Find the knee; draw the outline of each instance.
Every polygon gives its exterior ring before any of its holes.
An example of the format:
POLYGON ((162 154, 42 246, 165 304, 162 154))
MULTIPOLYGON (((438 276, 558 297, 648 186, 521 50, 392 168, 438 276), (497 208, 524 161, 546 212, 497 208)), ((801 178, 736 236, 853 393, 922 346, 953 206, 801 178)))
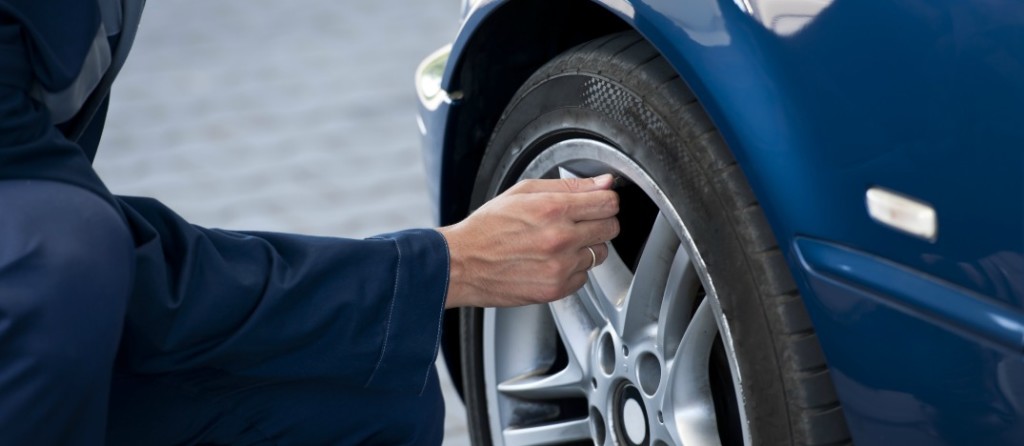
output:
MULTIPOLYGON (((0 237, 6 239, 0 249, 0 268, 15 266, 30 267, 45 271, 51 279, 50 283, 68 278, 80 281, 83 285, 114 286, 118 284, 105 282, 111 279, 115 282, 122 281, 126 271, 130 272, 133 245, 126 225, 114 206, 90 191, 64 183, 34 180, 30 181, 0 181, 0 237)), ((89 290, 83 287, 78 292, 89 290)))
POLYGON ((44 181, 0 181, 0 285, 6 290, 0 298, 0 338, 21 345, 41 368, 73 370, 85 374, 97 360, 113 359, 131 285, 133 246, 127 227, 113 205, 90 192, 68 184, 44 181))
POLYGON ((445 405, 441 391, 436 369, 430 372, 423 392, 419 395, 406 395, 392 400, 384 399, 390 410, 400 412, 403 416, 390 418, 380 440, 374 442, 380 444, 425 445, 433 444, 437 445, 441 444, 444 434, 445 405))
MULTIPOLYGON (((303 407, 302 427, 283 435, 270 435, 282 444, 346 444, 350 443, 392 445, 441 445, 444 434, 445 407, 436 372, 432 371, 422 394, 365 389, 338 389, 341 393, 322 392, 315 403, 291 405, 293 409, 303 407)), ((275 422, 269 422, 265 433, 275 432, 275 422)), ((282 398, 275 401, 287 400, 290 398, 282 398)))
MULTIPOLYGON (((283 445, 300 444, 375 444, 398 445, 440 445, 444 432, 444 403, 436 374, 433 370, 422 394, 340 386, 330 383, 314 382, 285 383, 280 385, 260 386, 232 393, 240 398, 232 406, 243 409, 234 411, 233 415, 241 417, 240 426, 258 426, 258 430, 268 439, 283 445)), ((227 433, 213 442, 240 443, 241 434, 227 433)))

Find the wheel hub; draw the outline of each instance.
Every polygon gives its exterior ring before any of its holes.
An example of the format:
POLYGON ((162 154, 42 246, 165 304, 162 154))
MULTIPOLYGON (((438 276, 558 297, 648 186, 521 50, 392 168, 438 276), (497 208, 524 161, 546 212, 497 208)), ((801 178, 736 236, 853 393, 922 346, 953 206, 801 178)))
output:
POLYGON ((624 385, 620 391, 617 400, 616 420, 618 435, 624 444, 632 446, 645 446, 649 444, 648 428, 649 424, 648 416, 639 391, 632 385, 624 385))

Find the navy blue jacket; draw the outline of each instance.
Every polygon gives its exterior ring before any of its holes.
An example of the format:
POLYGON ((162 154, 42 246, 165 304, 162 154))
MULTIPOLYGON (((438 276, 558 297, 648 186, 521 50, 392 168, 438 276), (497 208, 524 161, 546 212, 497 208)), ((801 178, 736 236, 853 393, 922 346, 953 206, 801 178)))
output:
MULTIPOLYGON (((342 379, 360 385, 421 390, 437 353, 441 319, 447 288, 449 258, 444 238, 434 230, 411 230, 358 240, 271 233, 237 232, 198 227, 187 222, 154 199, 116 196, 110 193, 91 166, 103 125, 107 90, 93 93, 104 104, 93 117, 81 112, 68 122, 56 124, 47 108, 29 94, 32 84, 59 91, 76 79, 102 18, 94 0, 0 0, 0 179, 43 179, 70 183, 101 196, 122 213, 136 243, 134 287, 127 311, 117 366, 135 373, 162 373, 210 366, 243 376, 289 379, 322 378, 342 379)), ((97 252, 95 261, 102 262, 104 253, 97 252)), ((119 35, 109 37, 116 47, 119 35)))

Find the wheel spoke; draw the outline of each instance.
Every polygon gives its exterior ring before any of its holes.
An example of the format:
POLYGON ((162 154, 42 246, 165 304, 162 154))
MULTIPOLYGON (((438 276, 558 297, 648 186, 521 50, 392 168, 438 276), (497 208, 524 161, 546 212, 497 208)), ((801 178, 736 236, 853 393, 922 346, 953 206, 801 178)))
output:
MULTIPOLYGON (((603 319, 614 322, 618 320, 621 312, 620 307, 625 302, 628 292, 632 275, 624 262, 613 247, 609 243, 609 251, 608 256, 602 264, 589 271, 589 281, 585 289, 591 299, 593 308, 598 311, 603 319)), ((616 324, 616 328, 620 327, 616 324)))
POLYGON ((566 368, 551 375, 518 377, 501 383, 497 386, 498 391, 510 396, 533 399, 550 399, 579 396, 585 396, 583 384, 584 378, 581 368, 574 360, 570 360, 566 368))
POLYGON ((574 441, 591 439, 588 419, 582 419, 525 428, 508 428, 503 431, 506 446, 522 446, 555 444, 574 441))
MULTIPOLYGON (((623 302, 628 291, 631 274, 628 268, 612 246, 608 244, 609 251, 608 256, 602 264, 588 272, 589 278, 588 282, 584 289, 585 294, 580 296, 591 300, 587 303, 588 309, 596 320, 604 319, 612 320, 617 312, 617 306, 623 302)), ((565 179, 570 178, 579 178, 579 176, 564 167, 557 167, 559 178, 565 179)))
POLYGON ((671 413, 682 444, 719 445, 720 440, 717 430, 715 408, 709 378, 709 365, 711 350, 718 331, 710 298, 705 298, 700 304, 687 327, 673 361, 674 375, 670 383, 671 389, 665 400, 669 407, 665 407, 666 413, 671 413))
POLYGON ((558 172, 559 178, 564 179, 572 179, 581 178, 576 174, 562 166, 558 167, 558 172))
POLYGON ((680 241, 665 214, 659 213, 654 223, 640 256, 634 276, 629 287, 626 299, 619 311, 620 315, 616 320, 616 328, 624 339, 630 339, 642 335, 642 331, 657 320, 666 288, 666 283, 674 263, 676 252, 680 250, 680 241))
POLYGON ((582 292, 569 296, 549 304, 560 339, 569 356, 569 368, 574 367, 578 370, 584 370, 583 365, 590 363, 590 347, 598 326, 588 306, 590 298, 580 296, 582 292))
POLYGON ((614 308, 608 301, 604 299, 603 294, 599 289, 599 285, 594 282, 592 278, 574 295, 569 297, 578 299, 578 303, 586 312, 595 327, 604 325, 607 320, 607 316, 614 308))
POLYGON ((700 282, 688 251, 681 246, 676 252, 669 273, 664 292, 664 297, 658 318, 658 332, 655 344, 662 350, 663 357, 668 358, 675 356, 677 348, 682 339, 685 328, 689 325, 692 312, 699 296, 700 282))

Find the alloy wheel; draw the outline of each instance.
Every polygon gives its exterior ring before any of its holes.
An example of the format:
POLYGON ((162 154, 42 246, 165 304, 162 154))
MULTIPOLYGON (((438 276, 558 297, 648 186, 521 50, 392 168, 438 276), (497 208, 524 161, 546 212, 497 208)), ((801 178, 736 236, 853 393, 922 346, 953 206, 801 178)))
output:
POLYGON ((570 177, 614 173, 620 183, 622 235, 610 244, 608 260, 589 272, 589 282, 575 294, 547 305, 485 310, 483 318, 483 357, 490 431, 495 445, 589 444, 608 445, 704 445, 750 443, 743 395, 728 323, 721 310, 713 282, 683 222, 662 190, 639 166, 614 147, 595 139, 579 138, 560 141, 541 151, 524 169, 518 179, 570 177))

